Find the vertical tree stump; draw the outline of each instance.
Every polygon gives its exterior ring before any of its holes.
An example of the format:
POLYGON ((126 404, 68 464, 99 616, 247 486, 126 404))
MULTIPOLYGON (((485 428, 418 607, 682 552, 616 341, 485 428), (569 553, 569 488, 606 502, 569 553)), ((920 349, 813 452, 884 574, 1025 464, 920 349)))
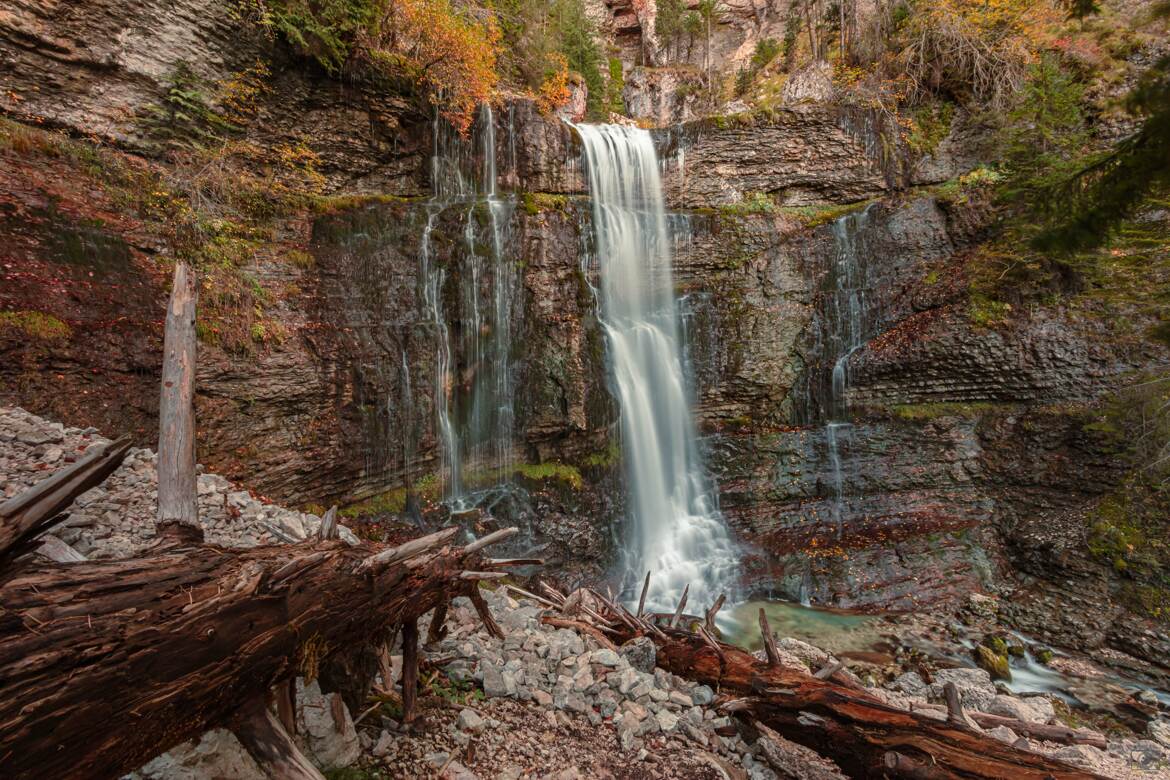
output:
POLYGON ((416 620, 409 620, 402 625, 403 665, 401 677, 403 709, 403 724, 410 724, 417 716, 418 654, 419 637, 416 620))
POLYGON ((161 380, 159 441, 158 450, 158 525, 172 522, 194 527, 198 524, 196 496, 196 469, 194 400, 196 353, 196 293, 194 276, 183 261, 176 264, 164 335, 164 357, 161 380))

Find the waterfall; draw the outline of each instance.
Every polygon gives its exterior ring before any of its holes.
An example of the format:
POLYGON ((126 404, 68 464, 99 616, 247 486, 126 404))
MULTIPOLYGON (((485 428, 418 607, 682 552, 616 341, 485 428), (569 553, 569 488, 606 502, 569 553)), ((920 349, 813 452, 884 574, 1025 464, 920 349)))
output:
POLYGON ((436 345, 434 395, 445 499, 458 512, 481 503, 475 490, 509 479, 513 465, 514 391, 511 366, 513 312, 519 280, 516 266, 507 259, 507 228, 515 206, 514 199, 498 196, 495 121, 490 105, 483 104, 477 125, 478 147, 469 144, 436 117, 433 133, 432 193, 419 251, 425 313, 434 329, 436 345), (450 210, 462 221, 462 257, 441 264, 435 256, 434 235, 441 222, 450 220, 450 210))
POLYGON ((863 235, 868 219, 868 208, 860 212, 846 215, 832 223, 835 254, 829 275, 824 326, 829 353, 834 359, 824 402, 825 434, 831 477, 832 516, 838 540, 843 536, 845 485, 842 450, 850 446, 853 430, 846 398, 848 383, 848 362, 851 356, 864 345, 866 337, 865 324, 867 281, 863 235))
POLYGON ((705 474, 689 402, 690 395, 671 268, 671 254, 657 157, 648 131, 616 125, 577 125, 582 140, 592 203, 595 252, 600 264, 601 320, 607 339, 611 373, 620 406, 623 453, 629 492, 630 530, 626 554, 628 580, 639 583, 647 569, 653 573, 649 604, 655 610, 673 610, 685 585, 690 587, 689 604, 705 610, 722 590, 732 589, 737 557, 705 474))

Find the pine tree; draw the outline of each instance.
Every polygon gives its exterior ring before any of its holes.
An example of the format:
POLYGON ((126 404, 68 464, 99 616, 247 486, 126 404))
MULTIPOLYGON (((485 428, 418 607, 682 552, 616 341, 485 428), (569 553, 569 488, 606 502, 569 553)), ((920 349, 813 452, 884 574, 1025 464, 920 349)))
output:
MULTIPOLYGON (((1052 189, 1048 200, 1049 208, 1070 215, 1038 236, 1034 243, 1042 250, 1069 252, 1093 248, 1103 244, 1123 220, 1132 214, 1150 194, 1170 191, 1170 56, 1162 58, 1145 73, 1126 101, 1130 113, 1145 120, 1135 133, 1052 189)), ((1157 15, 1170 18, 1170 1, 1164 0, 1154 9, 1157 15)))
POLYGON ((673 43, 677 59, 682 36, 685 30, 685 18, 687 11, 684 0, 656 0, 656 13, 654 25, 654 31, 665 52, 673 43))

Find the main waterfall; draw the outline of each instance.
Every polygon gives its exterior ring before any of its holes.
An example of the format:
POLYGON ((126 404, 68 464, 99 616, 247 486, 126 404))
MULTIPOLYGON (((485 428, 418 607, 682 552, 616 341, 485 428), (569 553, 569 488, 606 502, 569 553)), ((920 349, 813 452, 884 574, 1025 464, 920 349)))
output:
POLYGON ((660 610, 673 609, 684 587, 690 586, 689 603, 706 609, 718 594, 733 587, 736 555, 704 471, 691 409, 671 266, 671 255, 658 162, 649 133, 641 129, 611 125, 579 125, 592 200, 595 252, 600 264, 601 319, 608 341, 612 378, 620 401, 622 442, 630 502, 630 529, 627 565, 629 580, 640 584, 643 573, 651 571, 650 607, 660 610))

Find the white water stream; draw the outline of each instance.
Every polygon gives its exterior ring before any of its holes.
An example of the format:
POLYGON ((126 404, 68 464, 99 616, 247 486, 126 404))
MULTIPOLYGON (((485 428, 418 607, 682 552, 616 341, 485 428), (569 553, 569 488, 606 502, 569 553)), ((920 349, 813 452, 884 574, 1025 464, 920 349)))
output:
POLYGON ((602 323, 607 336, 611 372, 620 405, 622 442, 629 498, 630 531, 626 553, 628 582, 640 584, 646 571, 653 572, 647 608, 660 611, 673 610, 685 586, 690 586, 689 613, 705 610, 722 591, 732 596, 737 556, 707 479, 698 449, 680 331, 659 165, 651 137, 645 130, 615 125, 579 125, 592 203, 595 253, 599 261, 602 323))
POLYGON ((478 121, 479 157, 475 157, 474 148, 439 120, 435 119, 431 175, 433 192, 419 250, 425 311, 436 333, 435 378, 434 392, 446 502, 456 512, 480 505, 483 490, 510 478, 513 465, 514 393, 511 354, 514 306, 519 282, 515 265, 506 255, 506 232, 514 207, 514 199, 497 195, 496 133, 491 105, 484 104, 478 121), (462 257, 437 262, 434 235, 449 208, 462 212, 462 257), (444 299, 453 292, 454 301, 444 299))

